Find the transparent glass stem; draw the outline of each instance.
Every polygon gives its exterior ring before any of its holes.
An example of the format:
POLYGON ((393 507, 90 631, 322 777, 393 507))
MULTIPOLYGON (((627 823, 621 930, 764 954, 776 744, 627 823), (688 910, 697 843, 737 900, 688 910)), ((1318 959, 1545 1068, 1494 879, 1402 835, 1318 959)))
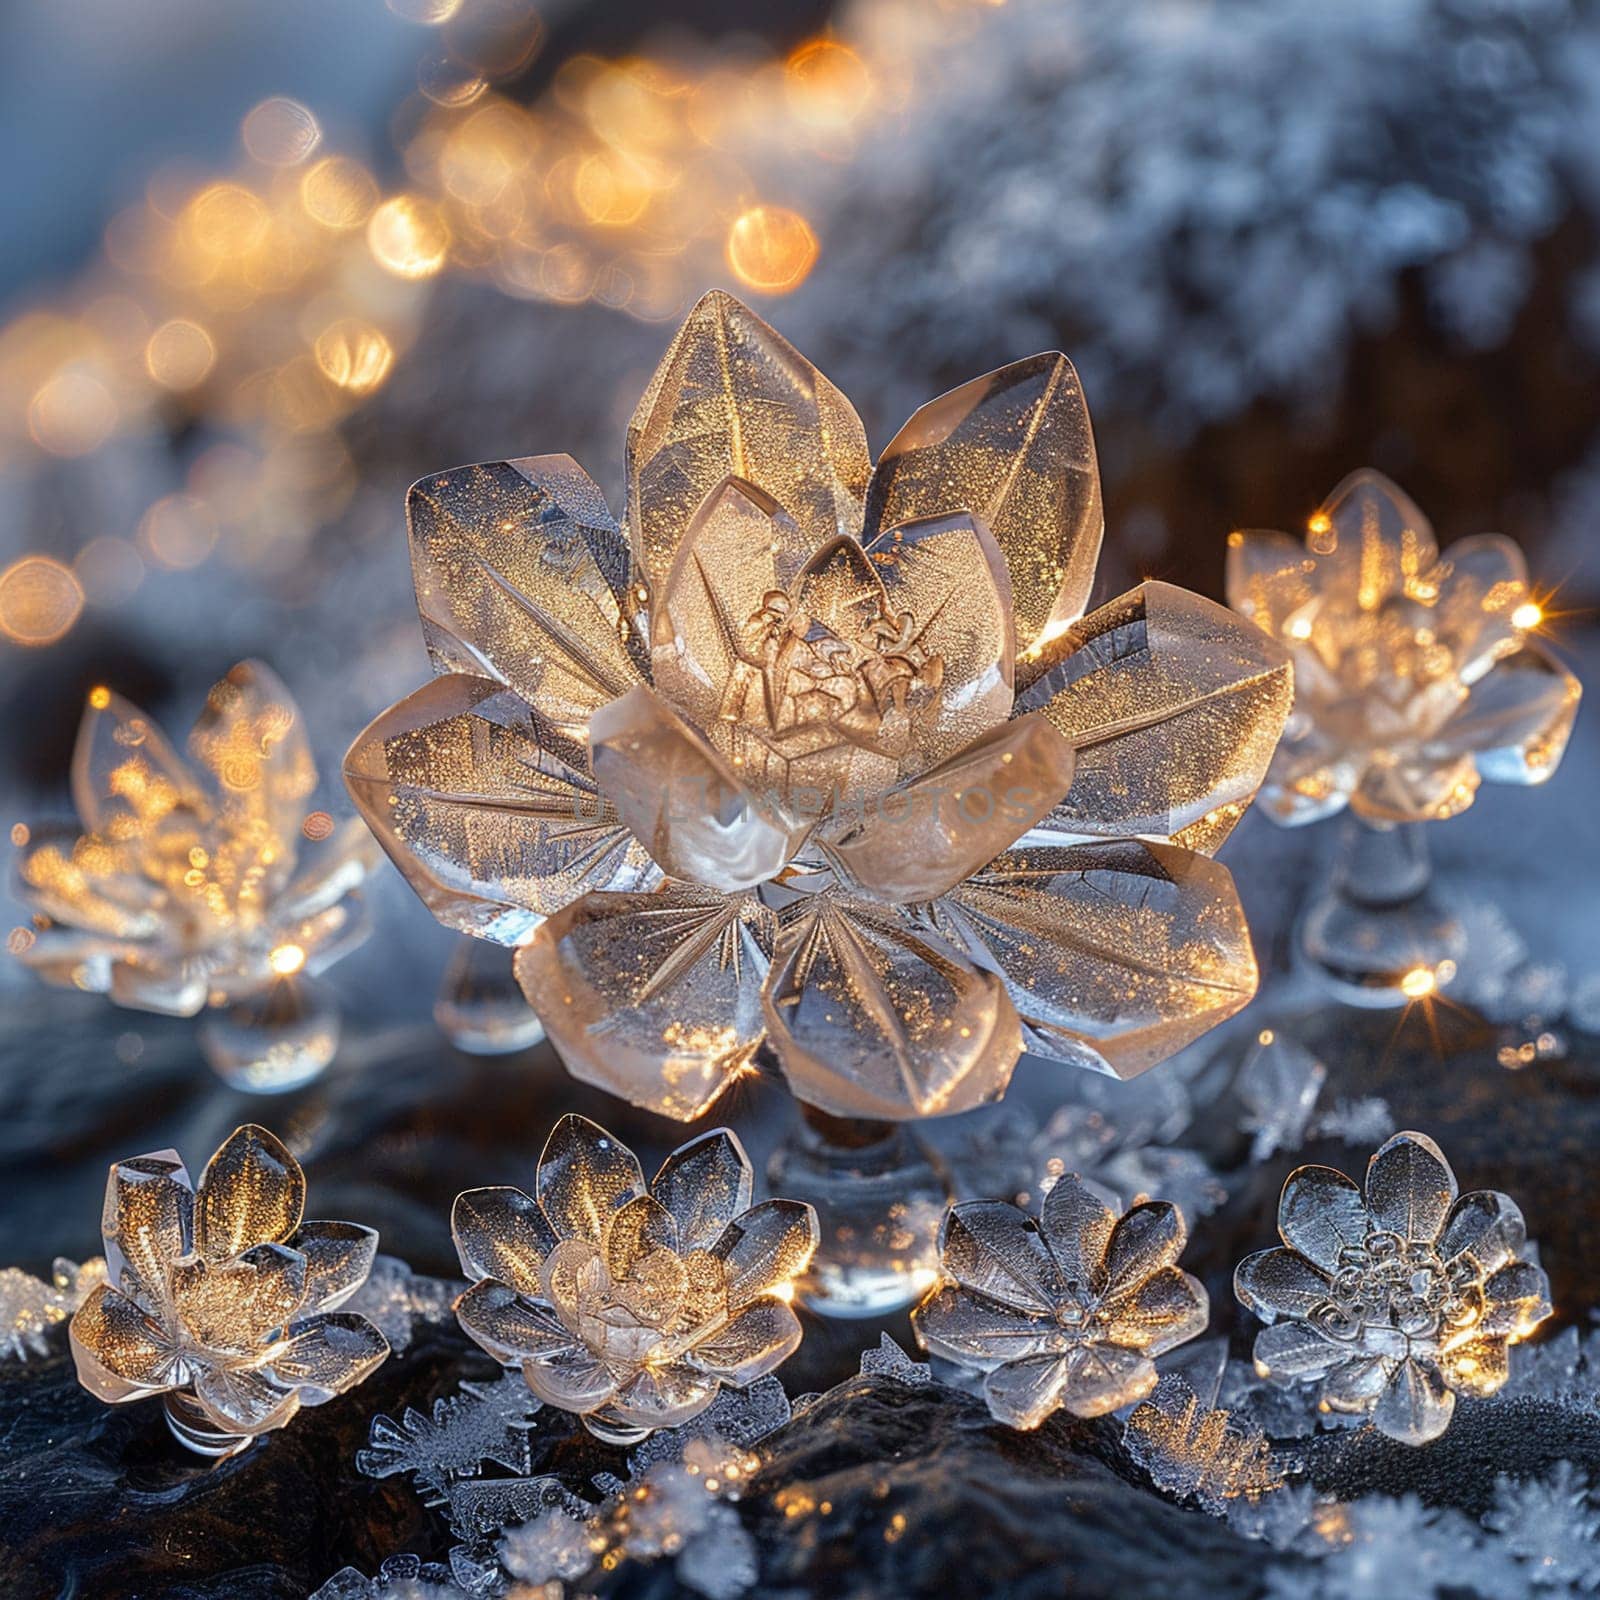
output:
POLYGON ((1424 824, 1410 823, 1381 829, 1356 818, 1346 818, 1343 825, 1333 876, 1334 888, 1352 903, 1376 909, 1401 905, 1426 890, 1432 877, 1431 858, 1424 824))
POLYGON ((253 1443, 253 1436, 228 1433, 220 1430, 191 1397, 180 1391, 173 1391, 164 1396, 163 1403, 167 1424, 174 1437, 188 1449, 202 1456, 218 1459, 235 1456, 253 1443))

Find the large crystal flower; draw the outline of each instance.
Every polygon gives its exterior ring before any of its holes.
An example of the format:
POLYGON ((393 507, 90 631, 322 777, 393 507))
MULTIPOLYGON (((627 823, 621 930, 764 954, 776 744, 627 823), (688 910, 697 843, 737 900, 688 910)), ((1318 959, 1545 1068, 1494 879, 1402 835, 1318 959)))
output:
POLYGON ((337 1221, 302 1221, 306 1180, 296 1160, 274 1135, 257 1125, 237 1129, 212 1156, 196 1190, 175 1150, 151 1153, 112 1166, 102 1222, 108 1280, 92 1292, 71 1319, 70 1343, 79 1379, 97 1397, 112 1404, 165 1394, 169 1421, 177 1438, 204 1453, 221 1455, 289 1422, 302 1406, 321 1404, 361 1382, 390 1353, 385 1339, 365 1317, 335 1310, 365 1282, 376 1252, 377 1234, 368 1228, 337 1221))
POLYGON ((1454 1173, 1432 1139, 1404 1131, 1389 1139, 1370 1160, 1364 1194, 1335 1168, 1305 1165, 1290 1175, 1282 1191, 1277 1228, 1284 1245, 1250 1256, 1235 1271, 1238 1300, 1269 1324, 1256 1338, 1253 1357, 1260 1376, 1281 1384, 1320 1382, 1320 1405, 1329 1410, 1367 1415, 1381 1432, 1406 1444, 1419 1445, 1441 1434, 1450 1422, 1457 1394, 1490 1395, 1508 1376, 1508 1346, 1528 1336, 1551 1311, 1546 1274, 1530 1261, 1518 1259, 1526 1241, 1522 1216, 1508 1196, 1489 1190, 1458 1195, 1454 1173))
POLYGON ((15 892, 36 914, 27 938, 12 943, 21 959, 48 981, 109 994, 119 1004, 168 1014, 193 1015, 207 1005, 249 995, 282 974, 325 969, 363 939, 367 929, 353 894, 378 858, 365 829, 353 818, 302 860, 302 829, 317 777, 302 716, 280 680, 262 663, 236 665, 213 689, 189 737, 186 762, 149 717, 104 687, 91 690, 73 759, 72 790, 80 825, 33 829, 17 866, 15 892))
POLYGON ((388 851, 443 922, 515 946, 522 986, 574 1074, 660 1112, 691 1119, 768 1045, 797 1096, 837 1115, 900 1118, 963 1110, 1002 1093, 1021 1048, 1129 1077, 1246 1004, 1257 981, 1247 930, 1228 872, 1209 859, 1255 793, 1288 709, 1291 672, 1280 648, 1218 605, 1152 582, 1083 617, 1101 537, 1101 504, 1089 416, 1066 358, 1041 354, 978 379, 919 410, 872 468, 861 423, 842 394, 773 331, 727 294, 711 293, 690 314, 645 393, 627 435, 628 534, 619 531, 595 485, 565 456, 466 467, 421 480, 410 493, 409 524, 418 604, 438 678, 377 719, 346 758, 350 791, 388 851))
POLYGON ((1204 1285, 1176 1265, 1186 1241, 1185 1223, 1176 1208, 1162 1201, 1138 1204, 1121 1217, 1075 1175, 1067 1174, 1047 1192, 1037 1221, 1008 1201, 981 1200, 952 1206, 941 1228, 940 1249, 945 1283, 912 1312, 914 1330, 923 1348, 962 1367, 984 1372, 983 1394, 993 1416, 1014 1427, 1032 1430, 1060 1407, 1084 1418, 1104 1414, 1146 1397, 1158 1382, 1153 1358, 1204 1332, 1210 1306, 1204 1285))
POLYGON ((535 1199, 513 1187, 465 1191, 455 1202, 451 1225, 463 1269, 474 1282, 454 1306, 464 1331, 498 1362, 520 1368, 531 1391, 546 1403, 580 1414, 591 1431, 614 1441, 631 1441, 656 1428, 682 1424, 709 1406, 724 1383, 742 1388, 774 1370, 800 1344, 801 1327, 787 1300, 818 1244, 817 1215, 807 1204, 776 1198, 751 1207, 752 1171, 738 1139, 725 1129, 707 1133, 672 1153, 647 1188, 637 1157, 604 1130, 581 1116, 567 1115, 553 1129, 539 1162, 535 1199))
POLYGON ((1346 477, 1311 520, 1305 544, 1277 532, 1235 532, 1228 543, 1227 590, 1232 606, 1290 649, 1294 663, 1296 703, 1263 789, 1264 804, 1282 824, 1308 823, 1348 806, 1363 819, 1382 824, 1450 817, 1470 806, 1481 779, 1530 785, 1550 777, 1562 758, 1581 692, 1579 682, 1528 632, 1540 622, 1520 548, 1498 534, 1461 539, 1440 555, 1429 522, 1401 489, 1369 469, 1346 477))

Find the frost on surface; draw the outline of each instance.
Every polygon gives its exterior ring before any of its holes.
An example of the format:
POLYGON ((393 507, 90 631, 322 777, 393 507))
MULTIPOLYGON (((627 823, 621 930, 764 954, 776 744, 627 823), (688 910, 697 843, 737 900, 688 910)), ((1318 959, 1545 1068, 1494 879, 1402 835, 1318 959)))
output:
POLYGON ((105 1260, 97 1256, 80 1265, 64 1258, 56 1258, 49 1283, 17 1268, 0 1269, 0 1361, 26 1362, 31 1356, 44 1356, 50 1352, 49 1332, 66 1321, 92 1289, 106 1280, 105 1260))
POLYGON ((1162 1377, 1149 1399, 1137 1406, 1125 1425, 1124 1444, 1135 1461, 1144 1468, 1160 1491, 1181 1499, 1193 1498, 1214 1514, 1238 1496, 1256 1498, 1277 1488, 1283 1482, 1263 1433, 1236 1420, 1224 1409, 1208 1409, 1183 1376, 1171 1374, 1162 1377))

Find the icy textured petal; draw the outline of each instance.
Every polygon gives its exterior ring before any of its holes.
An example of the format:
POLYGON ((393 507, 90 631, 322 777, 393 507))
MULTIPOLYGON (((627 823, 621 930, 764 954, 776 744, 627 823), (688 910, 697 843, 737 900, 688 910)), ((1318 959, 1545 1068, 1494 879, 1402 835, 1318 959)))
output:
POLYGON ((1258 973, 1245 919, 1229 873, 1220 864, 1172 846, 1125 841, 1067 847, 1019 848, 1003 855, 937 903, 938 924, 1002 969, 1012 999, 1028 1030, 1029 1050, 1128 1079, 1149 1068, 1241 1009, 1255 994, 1258 973))
POLYGON ((1548 1278, 1541 1268, 1527 1261, 1514 1261, 1501 1268, 1489 1278, 1485 1286, 1487 1309, 1480 1327, 1484 1333, 1508 1335, 1514 1340, 1526 1338, 1538 1325, 1552 1314, 1548 1278))
POLYGON ((105 689, 92 690, 75 745, 71 775, 73 802, 86 829, 113 844, 195 834, 200 821, 209 816, 210 805, 196 777, 153 720, 125 699, 105 689))
POLYGON ((992 1369, 986 1376, 983 1386, 984 1398, 992 1415, 1009 1426, 1024 1430, 1036 1429, 1058 1407, 1068 1376, 1068 1361, 1060 1354, 1042 1354, 1008 1362, 992 1369))
POLYGON ((544 1359, 581 1348, 580 1341, 560 1321, 550 1307, 518 1293, 508 1285, 486 1279, 469 1287, 456 1301, 454 1309, 462 1329, 494 1359, 504 1365, 517 1365, 527 1359, 544 1359))
POLYGON ((1013 708, 1015 659, 1014 602, 1004 556, 987 526, 968 512, 960 512, 887 527, 863 545, 883 584, 887 613, 897 627, 894 641, 883 645, 885 657, 917 660, 926 679, 929 661, 937 660, 939 685, 935 699, 914 719, 912 745, 901 770, 919 770, 952 756, 1006 720, 1013 708))
POLYGON ((1517 651, 1523 635, 1512 616, 1529 597, 1526 564, 1521 549, 1507 537, 1490 534, 1461 539, 1451 545, 1431 576, 1437 583, 1434 632, 1450 650, 1463 683, 1473 684, 1498 660, 1517 651))
POLYGON ((659 1366, 646 1366, 620 1387, 609 1409, 624 1423, 638 1427, 656 1428, 680 1426, 705 1410, 718 1393, 716 1377, 701 1374, 684 1362, 659 1366))
POLYGON ((556 1123, 541 1154, 537 1176, 537 1197, 547 1219, 561 1240, 580 1239, 600 1249, 611 1220, 630 1200, 647 1193, 642 1171, 635 1154, 602 1127, 576 1114, 567 1114, 556 1123))
POLYGON ((1359 1246, 1365 1238, 1370 1220, 1360 1190, 1348 1177, 1330 1166, 1305 1165, 1292 1172, 1285 1182, 1279 1202, 1278 1231, 1284 1243, 1314 1266, 1331 1275, 1339 1267, 1339 1253, 1345 1246, 1359 1246))
POLYGON ((1099 1196, 1084 1185, 1076 1174, 1066 1173, 1051 1188, 1042 1201, 1040 1225, 1065 1281, 1097 1293, 1104 1287, 1106 1275, 1106 1254, 1118 1218, 1099 1196))
POLYGON ((116 1163, 110 1169, 101 1217, 109 1283, 141 1298, 153 1309, 164 1299, 166 1267, 192 1250, 194 1229, 194 1192, 186 1169, 175 1151, 167 1150, 116 1163))
POLYGON ((688 1121, 702 1113, 750 1063, 766 1034, 760 988, 777 922, 753 895, 731 897, 687 884, 669 884, 656 894, 593 894, 546 922, 516 957, 516 976, 573 1075, 667 1116, 688 1121))
POLYGON ((1472 756, 1454 756, 1439 760, 1387 760, 1374 762, 1366 768, 1350 797, 1351 808, 1363 819, 1381 825, 1426 821, 1445 820, 1466 810, 1473 802, 1481 778, 1472 756))
POLYGON ((197 1256, 174 1267, 171 1277, 172 1296, 177 1312, 200 1346, 208 1350, 247 1354, 294 1317, 306 1298, 307 1262, 301 1253, 279 1244, 261 1244, 247 1249, 234 1259, 214 1263, 197 1256))
POLYGON ((1278 1383, 1292 1383, 1321 1378, 1350 1355, 1350 1346, 1331 1341, 1306 1322, 1286 1321, 1263 1328, 1256 1336, 1253 1349, 1254 1366, 1259 1376, 1278 1383))
POLYGON ((1018 699, 1019 710, 1040 710, 1076 747, 1073 787, 1051 818, 1051 828, 1067 836, 1170 836, 1204 823, 1204 841, 1214 850, 1261 785, 1291 706, 1294 688, 1288 657, 1278 643, 1221 606, 1168 584, 1148 582, 1082 619, 1058 644, 1064 655, 1018 699))
POLYGON ((1447 1262, 1469 1250, 1484 1273, 1494 1273, 1517 1256, 1526 1241, 1526 1230, 1522 1212, 1509 1197, 1496 1191, 1477 1190, 1462 1194, 1453 1205, 1438 1242, 1439 1255, 1447 1262))
POLYGON ((1445 1431, 1453 1415, 1455 1396, 1445 1385, 1436 1369, 1407 1358, 1399 1363, 1374 1407, 1371 1420, 1378 1431, 1401 1443, 1415 1446, 1427 1443, 1445 1431))
POLYGON ((920 1346, 957 1364, 985 1369, 1046 1350, 1057 1326, 1049 1314, 1023 1311, 960 1287, 944 1286, 910 1313, 920 1346))
MULTIPOLYGON (((148 938, 162 929, 163 892, 140 871, 134 845, 116 845, 96 835, 81 835, 70 825, 48 824, 32 828, 30 843, 17 857, 11 887, 16 900, 49 918, 107 938, 105 953, 114 954, 124 947, 110 941, 148 938)), ((43 932, 22 958, 31 964, 73 960, 71 948, 54 955, 43 932)), ((87 941, 80 959, 87 958, 96 947, 87 941)))
POLYGON ((616 1392, 616 1382, 604 1364, 584 1347, 574 1346, 522 1361, 521 1368, 525 1382, 532 1393, 544 1403, 581 1414, 592 1411, 609 1401, 616 1392))
POLYGON ((1067 1293, 1060 1264, 1056 1260, 1038 1222, 1014 1204, 998 1200, 975 1200, 954 1205, 946 1214, 940 1233, 941 1264, 945 1273, 967 1289, 1024 1312, 1049 1316, 1067 1293))
POLYGON ((205 961, 180 958, 169 962, 168 953, 161 945, 147 950, 136 950, 112 965, 108 993, 117 1005, 161 1015, 188 1017, 196 1015, 204 1006, 214 986, 205 961))
POLYGON ((987 524, 1004 554, 1015 599, 1019 681, 1026 681, 1038 654, 1056 630, 1080 616, 1088 602, 1103 532, 1101 491, 1090 419, 1077 374, 1065 356, 1047 351, 971 381, 919 408, 882 453, 868 490, 866 520, 868 538, 905 521, 967 510, 987 524))
POLYGON ((1314 1307, 1329 1299, 1330 1280, 1294 1250, 1276 1247, 1252 1254, 1237 1266, 1234 1277, 1234 1290, 1239 1302, 1266 1322, 1306 1316, 1314 1307))
POLYGON ((736 1135, 727 1129, 716 1129, 691 1141, 674 1151, 664 1162, 650 1185, 650 1192, 675 1219, 682 1249, 687 1252, 711 1246, 729 1223, 750 1207, 754 1177, 749 1159, 736 1135))
POLYGON ((1209 1318, 1209 1300, 1205 1289, 1195 1277, 1172 1265, 1154 1272, 1106 1308, 1110 1319, 1106 1336, 1114 1343, 1158 1355, 1205 1332, 1209 1318))
POLYGON ((176 1355, 167 1336, 139 1305, 107 1284, 97 1286, 73 1315, 70 1326, 70 1343, 79 1381, 102 1401, 116 1403, 170 1387, 176 1355))
POLYGON ((571 739, 580 739, 590 713, 640 680, 641 671, 630 651, 632 604, 627 546, 597 487, 569 456, 547 456, 461 467, 417 481, 406 500, 414 582, 424 633, 436 670, 469 673, 505 681, 571 739))
POLYGON ((1252 530, 1229 534, 1226 561, 1226 592, 1229 606, 1273 637, 1283 638, 1297 617, 1311 617, 1317 592, 1312 579, 1316 565, 1301 542, 1281 532, 1252 530))
POLYGON ((1449 1348, 1440 1355, 1439 1363, 1443 1380, 1453 1391, 1484 1398, 1495 1393, 1505 1384, 1509 1375, 1508 1343, 1504 1336, 1483 1336, 1449 1348))
POLYGON ((1420 1133, 1400 1132, 1384 1143, 1370 1160, 1365 1185, 1367 1207, 1376 1223, 1407 1239, 1430 1244, 1436 1240, 1457 1197, 1457 1185, 1453 1172, 1436 1143, 1420 1133))
POLYGON ((389 1345, 377 1328, 363 1316, 346 1312, 319 1313, 296 1324, 287 1337, 271 1352, 271 1369, 276 1380, 313 1392, 301 1395, 305 1405, 342 1393, 359 1383, 389 1356, 389 1345))
POLYGON ((1002 1094, 1022 1047, 1018 1019, 999 976, 977 967, 944 939, 913 924, 895 909, 829 892, 809 897, 794 907, 783 926, 763 994, 770 1038, 789 1086, 798 1098, 836 1115, 901 1119, 962 1111, 1002 1094))
POLYGON ((540 1293, 540 1268, 559 1240, 536 1201, 515 1187, 483 1187, 458 1194, 452 1207, 451 1230, 462 1271, 472 1280, 495 1278, 526 1294, 535 1296, 540 1293))
POLYGON ((286 1241, 301 1224, 306 1190, 305 1179, 298 1162, 277 1137, 260 1125, 248 1124, 233 1132, 209 1161, 199 1183, 195 1201, 195 1246, 208 1261, 228 1260, 254 1244, 286 1241))
POLYGON ((731 474, 753 483, 783 506, 809 540, 857 530, 870 463, 861 422, 845 397, 803 357, 750 310, 722 291, 711 291, 696 304, 664 356, 634 414, 627 434, 628 520, 638 568, 655 584, 668 572, 694 512, 718 484, 731 474))
POLYGON ((369 1227, 340 1221, 304 1221, 289 1244, 306 1258, 305 1303, 310 1310, 331 1311, 343 1304, 367 1281, 377 1251, 378 1233, 369 1227))
POLYGON ((818 1215, 809 1204, 785 1199, 767 1200, 742 1214, 724 1229, 709 1253, 724 1263, 727 1303, 735 1310, 762 1296, 792 1283, 807 1268, 819 1241, 818 1215))
POLYGON ((605 1234, 605 1245, 608 1270, 614 1280, 621 1280, 654 1253, 664 1251, 675 1257, 680 1247, 677 1223, 671 1212, 651 1194, 645 1192, 628 1201, 611 1218, 605 1234))
POLYGON ((1551 653, 1532 642, 1500 662, 1475 684, 1461 707, 1425 748, 1439 758, 1469 754, 1483 778, 1496 782, 1534 785, 1551 777, 1563 757, 1581 696, 1581 684, 1551 653))
POLYGON ((1182 1213, 1167 1201, 1148 1201, 1131 1208, 1115 1225, 1107 1250, 1107 1292, 1115 1296, 1175 1263, 1183 1251, 1187 1235, 1182 1213))
POLYGON ((753 1301, 712 1336, 696 1343, 688 1357, 689 1363, 726 1382, 743 1387, 774 1370, 799 1347, 803 1332, 793 1309, 781 1300, 767 1298, 753 1301))
POLYGON ((298 1413, 302 1400, 299 1390, 276 1383, 266 1372, 245 1368, 208 1370, 195 1385, 195 1397, 201 1409, 219 1431, 253 1435, 282 1428, 298 1413))
POLYGON ((1143 1398, 1153 1390, 1157 1381, 1157 1373, 1152 1361, 1142 1353, 1113 1344, 1098 1343, 1077 1349, 1070 1358, 1067 1382, 1061 1394, 1060 1404, 1075 1415, 1085 1418, 1099 1416, 1131 1404, 1143 1398))
POLYGON ((1367 612, 1378 609, 1384 601, 1405 591, 1407 582, 1430 570, 1439 555, 1431 526, 1411 498, 1385 476, 1371 469, 1360 469, 1340 481, 1309 524, 1308 549, 1318 562, 1318 580, 1326 595, 1367 612))
POLYGON ((1324 1379, 1319 1394, 1320 1402, 1331 1410, 1345 1413, 1360 1414, 1370 1411, 1388 1383, 1393 1367, 1392 1359, 1381 1356, 1347 1359, 1332 1369, 1324 1379))
POLYGON ((1041 715, 1028 715, 1009 721, 946 761, 834 820, 827 843, 828 853, 855 882, 873 896, 895 903, 927 902, 952 889, 990 861, 1051 811, 1070 787, 1073 769, 1073 748, 1041 715))
POLYGON ((654 860, 669 876, 729 892, 753 887, 778 875, 797 849, 810 823, 783 818, 746 785, 704 736, 647 687, 639 686, 595 713, 590 725, 591 761, 602 792, 654 860))
POLYGON ((358 737, 345 758, 345 781, 366 822, 429 909, 448 926, 505 944, 519 944, 542 919, 590 890, 645 888, 659 876, 653 863, 582 769, 588 758, 581 746, 552 748, 552 735, 514 693, 486 679, 452 675, 437 679, 384 713, 358 737))

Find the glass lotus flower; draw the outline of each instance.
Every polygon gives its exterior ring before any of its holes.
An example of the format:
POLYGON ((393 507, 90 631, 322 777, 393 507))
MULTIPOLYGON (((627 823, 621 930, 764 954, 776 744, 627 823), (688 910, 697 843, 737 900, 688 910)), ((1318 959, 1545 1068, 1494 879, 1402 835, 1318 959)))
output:
POLYGON ((1263 802, 1274 819, 1290 825, 1311 822, 1348 806, 1363 820, 1385 825, 1447 818, 1469 807, 1481 780, 1532 785, 1548 778, 1561 761, 1580 696, 1580 684, 1531 633, 1541 619, 1519 547, 1500 535, 1460 539, 1441 555, 1426 517, 1398 487, 1369 469, 1347 477, 1312 517, 1304 544, 1277 532, 1235 532, 1228 543, 1227 590, 1231 606, 1289 649, 1294 661, 1296 703, 1263 788, 1263 802))
POLYGON ((26 938, 12 941, 21 959, 47 981, 105 993, 121 1005, 179 1016, 253 994, 286 974, 324 969, 365 938, 366 926, 353 895, 378 857, 364 828, 355 818, 310 853, 302 851, 302 827, 317 778, 302 716, 278 677, 260 662, 239 663, 214 686, 189 737, 186 762, 148 716, 106 688, 91 690, 73 758, 72 791, 80 826, 33 829, 17 865, 15 891, 36 915, 26 938))
POLYGON ((462 1267, 474 1284, 455 1302, 456 1315, 467 1334, 502 1365, 520 1367, 529 1388, 542 1402, 581 1415, 590 1432, 614 1442, 634 1442, 656 1428, 680 1425, 705 1410, 725 1383, 740 1389, 771 1372, 799 1346, 802 1328, 788 1302, 818 1243, 817 1218, 811 1206, 778 1198, 751 1207, 752 1172, 744 1150, 731 1131, 715 1130, 674 1151, 647 1187, 637 1157, 600 1126, 570 1114, 555 1125, 539 1162, 535 1198, 508 1186, 466 1191, 455 1202, 451 1225, 462 1267))
POLYGON ((170 1427, 180 1441, 205 1455, 232 1454, 261 1434, 287 1425, 302 1407, 322 1404, 361 1382, 390 1352, 386 1340, 365 1317, 336 1310, 365 1282, 376 1252, 377 1233, 349 1222, 302 1220, 306 1186, 302 1169, 284 1145, 267 1129, 251 1124, 237 1129, 212 1156, 196 1189, 175 1150, 160 1151, 117 1163, 111 1168, 102 1222, 108 1280, 93 1290, 71 1318, 70 1344, 80 1383, 101 1400, 115 1404, 162 1394, 170 1427))
POLYGON ((1059 1408, 1084 1418, 1102 1415, 1146 1397, 1157 1385, 1154 1358, 1201 1334, 1208 1323, 1209 1301, 1202 1283, 1176 1265, 1186 1241, 1186 1225, 1175 1206, 1157 1201, 1138 1204, 1121 1216, 1076 1176, 1068 1173, 1046 1193, 1038 1221, 1008 1201, 984 1200, 955 1204, 947 1214, 939 1237, 944 1283, 912 1312, 913 1327, 922 1348, 959 1366, 983 1373, 983 1395, 994 1418, 1019 1429, 1034 1429, 1059 1408))
POLYGON ((1152 582, 1085 616, 1103 525, 1090 421, 1074 370, 1062 355, 1038 355, 977 379, 919 410, 872 467, 861 423, 842 394, 768 326, 724 293, 696 305, 654 376, 627 432, 627 533, 571 458, 547 456, 461 468, 420 480, 409 499, 415 590, 437 678, 372 723, 346 757, 350 792, 390 854, 441 921, 519 948, 518 977, 572 1073, 682 1120, 699 1115, 765 1048, 799 1098, 836 1115, 898 1119, 963 1110, 1002 1094, 1022 1048, 1128 1077, 1245 1005, 1258 976, 1230 875, 1211 859, 1262 779, 1292 695, 1282 649, 1220 606, 1152 582))
POLYGON ((1508 1347, 1528 1336, 1551 1311, 1546 1274, 1521 1254, 1526 1241, 1522 1215, 1505 1194, 1484 1190, 1458 1195, 1456 1177, 1435 1142, 1416 1132, 1401 1132, 1386 1142, 1369 1162, 1364 1193, 1346 1175, 1325 1166, 1302 1166, 1288 1177, 1280 1199, 1278 1230, 1284 1245, 1249 1256, 1235 1271, 1235 1292, 1241 1303, 1269 1324, 1256 1337, 1253 1356, 1258 1374, 1278 1384, 1319 1383, 1323 1409, 1367 1416, 1379 1431, 1407 1445, 1425 1444, 1448 1428, 1458 1394, 1484 1396, 1499 1390, 1508 1376, 1508 1347))

